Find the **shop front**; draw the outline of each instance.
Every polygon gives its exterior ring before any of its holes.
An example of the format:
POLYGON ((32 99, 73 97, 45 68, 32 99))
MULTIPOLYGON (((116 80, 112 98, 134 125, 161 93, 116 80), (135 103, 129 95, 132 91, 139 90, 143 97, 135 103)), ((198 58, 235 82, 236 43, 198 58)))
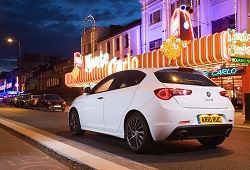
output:
POLYGON ((205 75, 212 79, 215 83, 227 90, 230 96, 232 103, 235 107, 237 109, 242 109, 243 107, 242 103, 243 99, 242 86, 243 86, 242 81, 242 75, 246 74, 246 67, 244 66, 241 66, 237 67, 233 67, 223 68, 215 70, 205 71, 205 75))
MULTIPOLYGON (((242 33, 238 33, 234 30, 229 30, 210 35, 190 41, 183 41, 185 45, 185 48, 181 49, 178 57, 174 58, 172 53, 176 54, 176 47, 172 44, 165 44, 166 48, 172 48, 168 54, 163 46, 159 49, 135 56, 128 55, 128 57, 122 59, 118 59, 114 56, 109 56, 109 54, 100 52, 100 55, 93 57, 88 55, 83 57, 80 53, 75 53, 74 58, 74 64, 75 66, 73 71, 65 75, 65 84, 70 87, 80 87, 92 85, 96 83, 112 73, 123 70, 137 68, 156 68, 176 66, 197 68, 202 70, 214 81, 229 92, 232 102, 236 108, 242 108, 242 104, 245 100, 242 97, 244 93, 250 92, 250 88, 249 77, 250 73, 248 65, 250 62, 250 35, 245 32, 242 33)), ((164 43, 176 43, 168 40, 164 43)), ((181 39, 175 42, 182 43, 181 39)))

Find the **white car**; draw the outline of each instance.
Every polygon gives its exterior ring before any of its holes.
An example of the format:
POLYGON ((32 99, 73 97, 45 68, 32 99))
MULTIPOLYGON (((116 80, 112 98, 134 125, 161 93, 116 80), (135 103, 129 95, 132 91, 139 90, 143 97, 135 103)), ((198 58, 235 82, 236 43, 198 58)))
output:
POLYGON ((229 98, 227 91, 217 85, 203 74, 203 72, 190 68, 172 67, 166 68, 153 68, 126 70, 114 73, 108 76, 102 80, 91 89, 87 87, 84 94, 78 97, 73 101, 68 113, 70 131, 74 135, 81 135, 87 130, 106 134, 122 138, 124 138, 129 148, 136 153, 145 153, 151 151, 154 141, 171 140, 197 139, 202 144, 208 147, 213 147, 222 143, 232 130, 234 122, 234 108, 229 98))

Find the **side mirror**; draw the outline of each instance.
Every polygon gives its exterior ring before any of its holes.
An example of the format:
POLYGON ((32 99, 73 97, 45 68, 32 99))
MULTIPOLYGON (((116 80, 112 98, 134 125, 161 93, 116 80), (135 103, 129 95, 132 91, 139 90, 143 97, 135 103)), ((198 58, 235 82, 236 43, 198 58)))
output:
POLYGON ((85 89, 84 87, 84 93, 90 94, 91 92, 91 88, 90 87, 86 87, 85 89))

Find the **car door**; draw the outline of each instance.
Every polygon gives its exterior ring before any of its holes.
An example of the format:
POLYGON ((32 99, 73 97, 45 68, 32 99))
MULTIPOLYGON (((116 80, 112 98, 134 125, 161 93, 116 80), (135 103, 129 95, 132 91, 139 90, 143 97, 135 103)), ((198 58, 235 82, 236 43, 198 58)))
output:
POLYGON ((114 90, 111 90, 106 94, 104 104, 104 117, 105 129, 106 131, 117 132, 121 123, 123 117, 127 109, 131 103, 133 99, 136 90, 138 86, 138 85, 145 76, 146 75, 142 72, 135 70, 127 70, 120 73, 123 73, 118 75, 119 79, 114 90))
POLYGON ((44 95, 41 95, 38 100, 37 103, 37 107, 39 108, 43 108, 44 106, 44 95))
POLYGON ((92 89, 91 94, 88 95, 84 97, 84 98, 82 101, 82 107, 83 105, 81 112, 81 122, 82 126, 84 126, 96 129, 104 129, 103 109, 103 104, 106 96, 110 87, 114 81, 115 77, 112 75, 107 77, 100 82, 92 89))

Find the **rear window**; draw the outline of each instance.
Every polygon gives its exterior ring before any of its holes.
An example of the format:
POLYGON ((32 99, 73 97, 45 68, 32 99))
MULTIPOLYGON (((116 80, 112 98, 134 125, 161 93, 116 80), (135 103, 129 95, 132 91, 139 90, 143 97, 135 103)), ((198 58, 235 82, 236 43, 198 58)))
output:
POLYGON ((46 95, 45 98, 45 100, 61 100, 61 98, 57 95, 46 95))
POLYGON ((160 82, 164 83, 183 84, 191 85, 208 86, 219 86, 216 84, 207 77, 205 76, 201 73, 192 69, 186 69, 188 70, 182 69, 165 69, 155 72, 155 75, 160 82))

